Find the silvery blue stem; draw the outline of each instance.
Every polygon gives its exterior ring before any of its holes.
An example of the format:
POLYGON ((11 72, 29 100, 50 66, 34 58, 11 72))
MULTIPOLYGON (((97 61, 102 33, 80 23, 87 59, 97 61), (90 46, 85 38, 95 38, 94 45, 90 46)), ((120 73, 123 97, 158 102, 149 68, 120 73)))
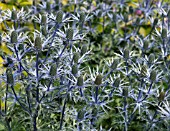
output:
MULTIPOLYGON (((149 128, 145 131, 149 131, 153 124, 153 121, 158 113, 158 110, 156 109, 152 118, 151 123, 150 121, 150 125, 149 128)), ((160 103, 159 101, 158 106, 160 106, 161 108, 162 105, 161 101, 160 103)))
POLYGON ((126 101, 127 97, 124 97, 124 104, 123 102, 124 106, 124 110, 123 108, 124 116, 124 120, 125 118, 124 123, 124 131, 127 131, 128 129, 127 115, 127 99, 126 101))
POLYGON ((39 101, 39 72, 38 74, 39 70, 38 66, 39 64, 39 60, 38 62, 39 58, 39 53, 37 51, 36 56, 36 99, 38 103, 39 101))
POLYGON ((67 88, 68 86, 66 96, 64 100, 64 104, 62 109, 60 123, 60 130, 62 130, 62 127, 65 114, 64 115, 65 111, 66 105, 67 102, 69 89, 70 89, 71 81, 69 81, 68 84, 67 88))
POLYGON ((98 88, 100 87, 96 86, 95 89, 95 103, 98 103, 98 88))
POLYGON ((16 100, 23 109, 29 114, 30 114, 29 110, 25 107, 24 106, 20 101, 17 95, 13 86, 12 84, 11 87, 11 88, 15 97, 16 100))
POLYGON ((153 82, 151 82, 150 86, 147 93, 143 99, 137 102, 139 102, 139 103, 144 101, 148 96, 150 93, 151 87, 152 89, 153 82))
POLYGON ((5 115, 7 112, 7 105, 8 93, 8 85, 7 83, 6 89, 5 102, 5 115))

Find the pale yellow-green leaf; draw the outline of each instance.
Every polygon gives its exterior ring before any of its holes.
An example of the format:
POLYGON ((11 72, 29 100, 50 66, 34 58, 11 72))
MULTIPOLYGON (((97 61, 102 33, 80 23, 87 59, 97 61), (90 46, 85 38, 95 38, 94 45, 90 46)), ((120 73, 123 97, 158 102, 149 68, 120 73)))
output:
POLYGON ((3 102, 0 98, 0 103, 1 109, 4 109, 5 105, 4 100, 3 102))
POLYGON ((66 5, 68 2, 68 0, 63 0, 60 2, 64 5, 66 5))
POLYGON ((32 5, 32 2, 31 1, 29 2, 21 2, 20 5, 22 6, 24 6, 29 5, 27 6, 32 5))
POLYGON ((12 55, 12 53, 8 48, 5 43, 2 43, 0 47, 0 49, 4 52, 9 55, 12 55))
POLYGON ((113 34, 117 31, 114 29, 113 29, 111 30, 111 34, 113 34))
POLYGON ((170 54, 168 54, 167 57, 167 61, 170 61, 170 54))
POLYGON ((0 124, 0 128, 1 130, 5 130, 5 126, 2 124, 0 124))
POLYGON ((28 73, 26 71, 22 71, 23 76, 26 77, 28 76, 28 73))
POLYGON ((96 5, 96 0, 93 0, 92 3, 95 7, 97 4, 96 5))
MULTIPOLYGON (((6 84, 5 81, 1 81, 0 86, 0 88, 6 88, 6 84)), ((5 67, 4 70, 5 71, 6 71, 5 67)), ((0 91, 0 93, 1 93, 1 92, 0 91)))
POLYGON ((142 26, 139 31, 140 34, 145 37, 147 33, 146 31, 142 26))
POLYGON ((142 26, 139 31, 140 34, 145 37, 146 36, 150 33, 151 29, 151 27, 143 28, 142 26))
POLYGON ((22 87, 23 85, 20 83, 16 83, 14 87, 15 91, 19 91, 22 87))
POLYGON ((4 10, 11 9, 16 6, 12 5, 6 4, 0 2, 0 9, 4 10))
POLYGON ((103 31, 103 26, 99 24, 98 26, 97 24, 97 32, 100 33, 103 31))
POLYGON ((3 74, 4 70, 3 63, 4 61, 2 57, 0 55, 0 74, 3 74))

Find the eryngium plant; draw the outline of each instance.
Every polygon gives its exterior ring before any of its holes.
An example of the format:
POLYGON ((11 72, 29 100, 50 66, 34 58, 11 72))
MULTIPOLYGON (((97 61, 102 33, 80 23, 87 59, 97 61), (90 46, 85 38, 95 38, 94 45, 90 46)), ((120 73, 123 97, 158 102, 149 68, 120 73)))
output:
POLYGON ((170 115, 169 96, 170 83, 169 74, 169 33, 170 9, 161 2, 157 4, 148 0, 138 3, 139 7, 128 6, 128 3, 124 1, 86 1, 82 0, 73 2, 69 1, 65 6, 60 0, 50 1, 44 1, 39 2, 34 0, 31 8, 7 10, 1 11, 0 22, 4 25, 5 29, 0 35, 0 42, 3 46, 5 43, 12 53, 7 54, 2 51, 1 55, 4 60, 4 71, 1 75, 0 104, 0 126, 5 130, 87 130, 160 130, 169 130, 169 113, 170 115), (150 29, 148 32, 140 33, 146 26, 150 29), (95 63, 102 63, 98 66, 93 66, 95 63), (91 51, 94 55, 89 55, 91 51), (89 64, 89 68, 85 67, 89 64), (147 23, 150 23, 149 27, 147 23))
POLYGON ((33 8, 28 11, 21 9, 22 10, 2 11, 1 19, 3 19, 2 23, 6 23, 6 21, 10 21, 12 26, 6 25, 6 32, 3 32, 1 36, 1 41, 5 43, 12 53, 12 55, 6 54, 5 57, 11 60, 11 62, 7 64, 6 72, 1 75, 1 84, 3 89, 1 93, 1 102, 5 104, 2 108, 0 105, 1 120, 4 119, 5 130, 14 130, 12 129, 21 130, 32 130, 49 129, 56 130, 69 128, 65 125, 68 123, 67 114, 71 114, 72 118, 76 114, 72 112, 77 108, 72 109, 68 112, 71 103, 78 103, 81 98, 78 93, 83 91, 87 84, 85 73, 83 70, 82 63, 84 63, 89 52, 85 43, 87 31, 80 31, 79 28, 78 21, 74 21, 71 13, 67 12, 65 13, 61 10, 52 9, 48 2, 43 2, 39 4, 34 3, 33 8), (34 30, 27 29, 26 31, 22 29, 28 27, 22 26, 26 23, 33 23, 34 30), (49 11, 44 11, 42 7, 38 12, 36 10, 40 7, 44 6, 45 3, 49 11), (21 125, 14 125, 21 122, 21 125), (55 124, 51 123, 55 122, 55 124))

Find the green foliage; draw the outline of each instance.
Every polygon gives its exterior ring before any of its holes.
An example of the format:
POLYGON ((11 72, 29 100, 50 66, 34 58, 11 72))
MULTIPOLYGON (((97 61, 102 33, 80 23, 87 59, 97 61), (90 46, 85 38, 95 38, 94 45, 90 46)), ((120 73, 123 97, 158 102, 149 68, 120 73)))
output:
POLYGON ((0 18, 0 49, 0 130, 10 130, 14 131, 37 130, 106 130, 117 131, 122 130, 126 131, 131 130, 137 131, 148 130, 170 130, 169 123, 170 108, 169 104, 170 70, 170 47, 169 43, 170 33, 170 14, 169 1, 162 1, 156 0, 150 1, 136 0, 114 1, 110 0, 104 1, 86 0, 72 2, 68 0, 50 0, 46 1, 15 0, 5 0, 0 2, 2 8, 0 18))

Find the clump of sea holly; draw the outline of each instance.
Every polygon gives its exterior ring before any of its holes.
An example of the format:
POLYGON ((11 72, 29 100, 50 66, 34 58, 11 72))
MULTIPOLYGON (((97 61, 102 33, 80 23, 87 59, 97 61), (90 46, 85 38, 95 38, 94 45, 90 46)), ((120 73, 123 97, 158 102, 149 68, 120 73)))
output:
POLYGON ((120 78, 116 78, 113 84, 115 87, 119 87, 120 83, 120 78))
POLYGON ((152 53, 150 54, 148 59, 149 63, 153 63, 155 59, 155 55, 152 53))
POLYGON ((47 32, 46 26, 43 26, 41 29, 42 34, 45 36, 47 36, 48 33, 47 32))
POLYGON ((84 55, 87 51, 87 46, 85 45, 83 45, 81 49, 81 55, 84 55))
POLYGON ((150 79, 152 82, 156 81, 157 74, 155 70, 152 70, 150 74, 150 79))
POLYGON ((158 99, 160 102, 164 100, 165 96, 165 92, 160 92, 158 99))
POLYGON ((11 67, 8 67, 6 70, 7 83, 13 85, 14 84, 14 80, 12 71, 13 71, 11 67))
POLYGON ((126 87, 124 88, 123 89, 123 94, 121 94, 125 97, 129 96, 128 95, 128 88, 126 87))
POLYGON ((72 28, 68 28, 70 29, 67 29, 66 38, 70 40, 74 39, 73 38, 73 36, 74 30, 72 28))
POLYGON ((129 53, 130 55, 129 49, 125 49, 124 52, 124 57, 125 59, 129 59, 129 53))
POLYGON ((80 12, 80 22, 84 22, 85 18, 85 13, 84 12, 80 12))
POLYGON ((18 38, 18 35, 16 31, 13 31, 11 34, 11 43, 17 43, 18 39, 17 41, 18 38))
POLYGON ((101 85, 102 83, 102 78, 103 78, 101 74, 100 74, 96 76, 94 83, 97 85, 101 85))
POLYGON ((49 74, 52 76, 55 76, 56 75, 57 67, 56 63, 54 63, 51 65, 50 72, 49 74))
POLYGON ((75 75, 78 73, 78 68, 77 64, 74 64, 72 67, 72 74, 75 75))
POLYGON ((63 19, 63 10, 62 12, 61 10, 57 12, 56 21, 59 23, 61 23, 63 19))
POLYGON ((42 15, 41 22, 42 25, 46 25, 47 21, 47 16, 46 15, 42 15))
POLYGON ((115 59, 112 64, 111 67, 113 70, 116 69, 119 63, 119 59, 115 59))
POLYGON ((73 58, 74 63, 78 63, 78 61, 80 57, 79 52, 75 52, 77 53, 74 53, 73 58))
POLYGON ((40 37, 39 36, 35 38, 35 41, 34 46, 37 50, 41 50, 42 48, 42 42, 40 37))
POLYGON ((164 28, 163 27, 161 36, 163 39, 167 37, 167 29, 164 28))
POLYGON ((149 45, 148 41, 144 41, 143 49, 146 50, 147 50, 149 45))
POLYGON ((17 12, 14 10, 12 10, 11 17, 12 20, 16 20, 17 18, 17 12))
POLYGON ((83 86, 84 80, 83 81, 83 76, 79 76, 77 80, 77 85, 79 86, 83 86))

